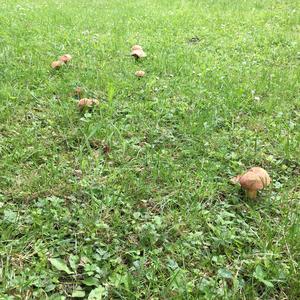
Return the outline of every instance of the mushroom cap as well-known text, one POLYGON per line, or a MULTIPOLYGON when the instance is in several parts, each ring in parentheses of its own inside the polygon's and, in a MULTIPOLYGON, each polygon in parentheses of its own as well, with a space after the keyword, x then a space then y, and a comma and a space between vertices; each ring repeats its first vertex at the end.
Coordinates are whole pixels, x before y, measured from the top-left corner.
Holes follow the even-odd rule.
POLYGON ((142 47, 139 45, 134 45, 133 47, 132 45, 131 51, 138 50, 142 50, 142 47))
POLYGON ((54 61, 51 63, 51 67, 54 69, 58 69, 65 63, 63 61, 57 60, 59 61, 54 61))
POLYGON ((78 106, 81 110, 82 109, 85 107, 92 107, 98 105, 99 105, 99 101, 96 99, 83 98, 78 101, 78 106))
POLYGON ((135 74, 137 77, 144 77, 145 73, 144 71, 140 70, 138 71, 136 71, 135 74))
POLYGON ((141 58, 146 57, 146 56, 145 52, 141 49, 135 49, 137 50, 133 50, 131 53, 131 56, 133 56, 137 58, 141 58))
POLYGON ((264 188, 264 187, 263 183, 258 175, 251 171, 247 171, 246 173, 242 175, 239 179, 239 184, 240 182, 241 187, 247 190, 259 190, 264 188))
POLYGON ((268 186, 270 184, 271 180, 271 179, 268 173, 267 172, 267 171, 260 167, 252 167, 249 171, 253 172, 254 173, 259 176, 262 182, 264 187, 268 186))
POLYGON ((72 58, 73 57, 69 54, 65 54, 61 56, 60 55, 59 60, 65 63, 68 63, 72 58))
POLYGON ((270 184, 271 180, 271 179, 267 171, 260 167, 252 167, 252 168, 248 170, 248 171, 241 175, 235 176, 237 177, 232 178, 231 182, 235 183, 239 182, 241 186, 245 189, 252 190, 258 190, 262 189, 270 184))

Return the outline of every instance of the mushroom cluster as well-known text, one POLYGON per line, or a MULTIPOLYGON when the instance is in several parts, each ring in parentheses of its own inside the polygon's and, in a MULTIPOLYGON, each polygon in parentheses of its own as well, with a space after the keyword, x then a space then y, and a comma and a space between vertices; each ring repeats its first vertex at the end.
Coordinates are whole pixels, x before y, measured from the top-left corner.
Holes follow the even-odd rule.
MULTIPOLYGON (((238 175, 230 180, 233 184, 238 184, 245 190, 247 198, 254 199, 257 197, 257 191, 261 190, 269 185, 271 181, 271 179, 267 171, 260 167, 253 167, 248 170, 242 174, 238 175)), ((94 107, 99 105, 99 101, 97 99, 87 98, 81 98, 83 93, 82 88, 78 87, 74 90, 78 100, 77 104, 80 111, 83 111, 87 109, 91 109, 94 107)), ((51 66, 53 69, 57 69, 71 61, 72 56, 68 54, 63 54, 65 55, 60 56, 57 61, 52 62, 51 66)), ((131 55, 137 59, 145 57, 146 55, 141 46, 135 44, 131 49, 131 55)), ((135 72, 136 77, 140 78, 145 76, 145 72, 141 70, 135 72)))
POLYGON ((72 56, 69 54, 65 54, 61 56, 60 56, 57 61, 53 61, 51 64, 51 67, 54 69, 59 69, 62 65, 67 64, 70 60, 71 62, 72 56))
MULTIPOLYGON (((136 60, 146 57, 146 53, 145 53, 140 45, 133 45, 131 49, 131 56, 135 57, 136 60)), ((139 78, 144 77, 145 73, 144 71, 140 70, 135 72, 135 76, 139 78)))
POLYGON ((271 179, 267 171, 260 167, 253 167, 247 171, 246 172, 231 179, 232 183, 236 184, 240 184, 241 187, 245 190, 247 198, 254 199, 257 197, 257 190, 261 190, 270 184, 271 180, 271 179))

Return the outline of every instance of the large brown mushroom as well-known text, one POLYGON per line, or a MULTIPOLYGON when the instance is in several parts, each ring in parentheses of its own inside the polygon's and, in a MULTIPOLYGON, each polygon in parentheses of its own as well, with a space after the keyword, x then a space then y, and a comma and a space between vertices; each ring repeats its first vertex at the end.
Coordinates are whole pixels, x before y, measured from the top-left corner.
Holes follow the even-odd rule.
POLYGON ((251 199, 255 199, 257 196, 257 190, 261 190, 270 184, 271 180, 271 179, 267 171, 262 168, 258 167, 253 167, 244 173, 233 178, 232 179, 231 181, 236 184, 239 183, 246 193, 246 196, 250 198, 251 199))

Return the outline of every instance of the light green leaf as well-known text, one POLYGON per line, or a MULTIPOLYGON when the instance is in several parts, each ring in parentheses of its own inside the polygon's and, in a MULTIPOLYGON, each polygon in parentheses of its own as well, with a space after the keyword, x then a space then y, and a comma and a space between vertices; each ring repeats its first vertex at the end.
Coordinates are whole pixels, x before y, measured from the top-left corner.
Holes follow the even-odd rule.
POLYGON ((179 268, 179 267, 176 261, 172 259, 168 259, 168 261, 167 265, 173 270, 175 270, 179 268))
POLYGON ((9 223, 15 223, 15 222, 17 218, 17 213, 9 209, 5 209, 7 210, 4 210, 4 218, 3 216, 4 221, 8 222, 9 223))
POLYGON ((77 289, 79 290, 74 290, 72 294, 72 299, 73 297, 76 298, 81 298, 85 297, 85 292, 82 290, 77 289))
POLYGON ((263 283, 268 287, 274 287, 274 285, 272 284, 273 283, 267 280, 264 280, 264 279, 260 281, 263 283))
POLYGON ((57 270, 66 272, 67 274, 71 274, 73 273, 68 267, 64 261, 65 260, 63 260, 59 258, 52 258, 48 260, 50 261, 50 262, 57 270))
POLYGON ((105 288, 103 286, 99 286, 98 288, 93 289, 90 293, 88 297, 88 300, 102 300, 104 295, 105 295, 105 288))
POLYGON ((218 270, 218 275, 223 278, 227 279, 231 279, 233 276, 231 272, 231 271, 228 270, 224 268, 222 268, 218 270))
POLYGON ((79 261, 79 257, 77 255, 73 255, 71 254, 69 258, 69 263, 71 267, 74 271, 76 271, 79 261))
POLYGON ((259 265, 258 265, 255 270, 254 274, 253 274, 255 278, 259 281, 263 283, 268 287, 274 287, 274 285, 270 281, 265 279, 265 275, 266 275, 264 271, 263 272, 263 268, 259 265))
POLYGON ((256 266, 256 268, 254 274, 253 274, 255 278, 259 279, 263 279, 265 275, 263 270, 261 266, 260 265, 256 266))
POLYGON ((52 291, 57 287, 52 283, 48 284, 45 288, 45 291, 48 292, 52 291))
POLYGON ((85 285, 90 286, 98 286, 99 282, 96 278, 92 277, 87 277, 89 278, 84 279, 83 282, 85 285))

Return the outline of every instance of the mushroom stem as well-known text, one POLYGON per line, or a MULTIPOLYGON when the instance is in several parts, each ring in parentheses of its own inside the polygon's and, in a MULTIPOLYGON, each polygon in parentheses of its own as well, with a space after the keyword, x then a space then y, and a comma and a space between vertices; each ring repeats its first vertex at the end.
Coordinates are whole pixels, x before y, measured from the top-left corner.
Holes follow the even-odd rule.
POLYGON ((255 199, 257 196, 257 190, 246 190, 246 196, 251 199, 255 199))

